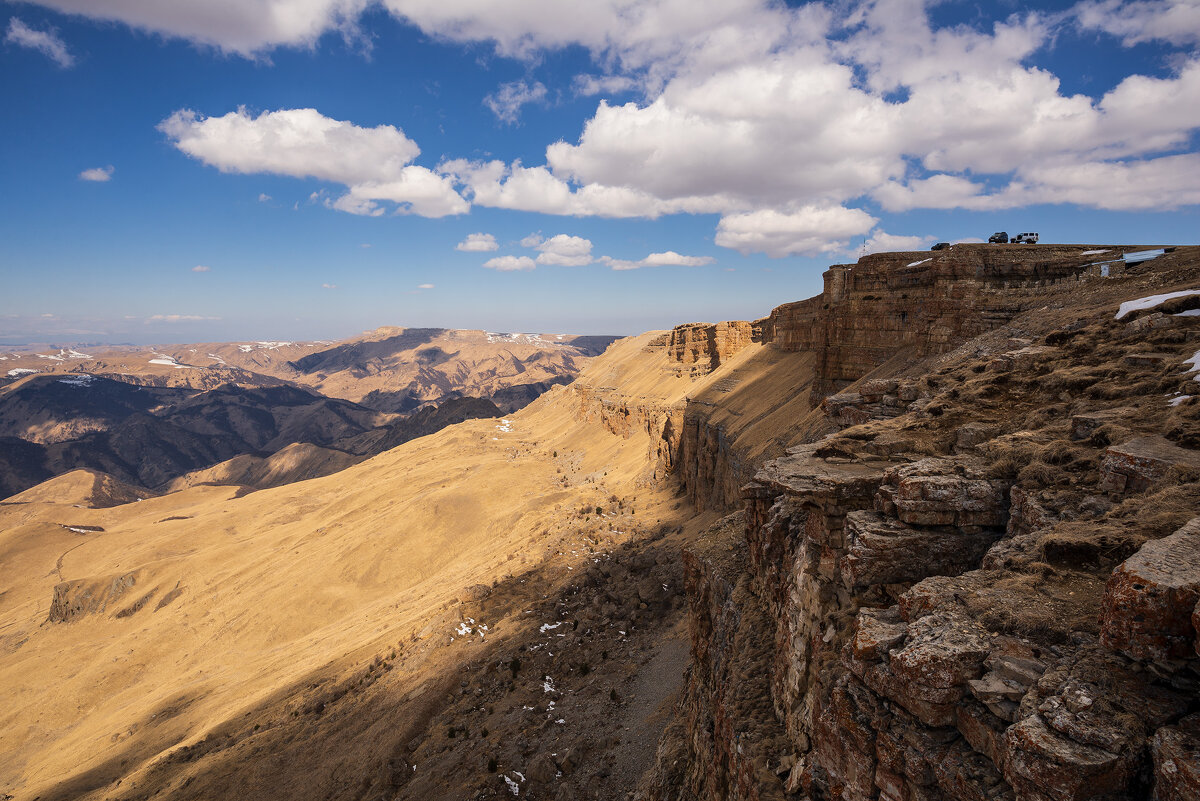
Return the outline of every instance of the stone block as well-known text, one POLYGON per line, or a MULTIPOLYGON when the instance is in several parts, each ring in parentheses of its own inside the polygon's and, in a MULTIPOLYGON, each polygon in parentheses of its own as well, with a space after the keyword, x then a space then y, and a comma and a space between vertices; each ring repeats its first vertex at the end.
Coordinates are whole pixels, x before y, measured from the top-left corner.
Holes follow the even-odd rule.
POLYGON ((1146 543, 1131 557, 1116 568, 1106 584, 1101 613, 1101 643, 1106 647, 1123 652, 1136 659, 1149 660, 1182 659, 1196 654, 1197 630, 1193 619, 1200 599, 1200 518, 1196 518, 1167 537, 1146 543))
POLYGON ((1071 438, 1075 440, 1081 440, 1090 438, 1094 432, 1104 425, 1120 421, 1135 413, 1135 410, 1130 407, 1119 407, 1115 408, 1077 414, 1071 417, 1071 438))
POLYGON ((1118 446, 1113 446, 1106 449, 1101 468, 1101 479, 1099 487, 1102 491, 1119 493, 1142 492, 1164 477, 1173 466, 1179 466, 1200 470, 1200 452, 1178 447, 1161 436, 1136 437, 1118 446))
POLYGON ((1032 715, 1011 726, 1006 732, 1004 740, 1005 758, 1003 774, 1022 801, 1080 801, 1113 797, 1126 797, 1139 766, 1133 754, 1117 754, 1092 746, 1079 743, 1051 729, 1039 715, 1032 715))

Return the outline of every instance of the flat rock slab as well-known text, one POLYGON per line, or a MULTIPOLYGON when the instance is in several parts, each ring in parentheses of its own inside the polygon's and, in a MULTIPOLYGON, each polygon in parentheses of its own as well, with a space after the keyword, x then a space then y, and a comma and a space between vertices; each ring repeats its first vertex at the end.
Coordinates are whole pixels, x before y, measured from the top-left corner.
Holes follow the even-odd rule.
POLYGON ((1076 414, 1071 417, 1071 437, 1076 440, 1087 439, 1098 429, 1104 425, 1117 422, 1133 414, 1137 411, 1130 407, 1119 407, 1103 410, 1076 414))
POLYGON ((1200 452, 1179 447, 1161 436, 1136 437, 1118 446, 1112 446, 1105 451, 1101 469, 1100 490, 1108 492, 1141 492, 1157 481, 1163 478, 1172 467, 1179 466, 1200 469, 1200 452))
POLYGON ((1193 619, 1200 597, 1200 516, 1167 537, 1146 543, 1131 557, 1116 568, 1106 585, 1101 616, 1101 641, 1106 647, 1123 652, 1136 659, 1151 660, 1180 659, 1195 655, 1197 633, 1193 619))
POLYGON ((856 511, 847 515, 845 523, 848 551, 841 561, 842 582, 849 587, 911 582, 933 575, 954 575, 975 568, 989 547, 1001 535, 999 530, 963 532, 953 527, 917 528, 872 511, 856 511))

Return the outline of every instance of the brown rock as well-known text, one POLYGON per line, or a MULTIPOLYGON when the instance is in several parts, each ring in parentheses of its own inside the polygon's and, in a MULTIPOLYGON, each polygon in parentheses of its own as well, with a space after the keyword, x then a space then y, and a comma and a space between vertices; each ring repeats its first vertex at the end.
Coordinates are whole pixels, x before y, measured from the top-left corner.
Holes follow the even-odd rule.
POLYGON ((888 651, 900 644, 906 636, 907 627, 900 618, 897 609, 862 609, 856 619, 856 630, 851 642, 851 648, 855 658, 867 662, 877 662, 885 658, 888 651))
POLYGON ((894 500, 895 514, 902 522, 917 525, 1004 526, 1007 518, 1007 483, 984 479, 979 470, 960 459, 927 458, 888 470, 884 483, 895 487, 894 500))
POLYGON ((962 532, 954 528, 916 528, 870 511, 848 513, 845 519, 845 529, 848 551, 841 563, 842 580, 847 587, 910 582, 934 575, 957 574, 976 567, 988 548, 999 537, 999 532, 988 531, 962 532))
POLYGON ((1191 715, 1175 725, 1160 729, 1152 739, 1151 748, 1154 770, 1154 801, 1194 801, 1200 797, 1200 715, 1191 715))
POLYGON ((1039 715, 1033 715, 1022 720, 1008 729, 1005 735, 1004 745, 1007 755, 1003 769, 1004 778, 1012 785, 1019 798, 1031 801, 1078 801, 1124 795, 1137 771, 1137 762, 1131 754, 1118 755, 1096 747, 1078 743, 1050 729, 1039 715))
POLYGON ((1200 452, 1178 447, 1161 436, 1136 437, 1118 446, 1111 447, 1106 450, 1102 463, 1100 489, 1107 492, 1142 492, 1155 482, 1163 478, 1172 467, 1179 466, 1200 470, 1200 452))
POLYGON ((1090 438, 1094 432, 1104 425, 1116 422, 1136 412, 1132 407, 1120 407, 1073 415, 1071 419, 1071 439, 1081 440, 1090 438))
POLYGON ((1143 544, 1138 552, 1117 567, 1106 585, 1101 616, 1101 643, 1109 648, 1121 651, 1137 659, 1163 660, 1185 658, 1196 653, 1197 630, 1193 621, 1200 598, 1200 518, 1195 518, 1170 536, 1143 544))

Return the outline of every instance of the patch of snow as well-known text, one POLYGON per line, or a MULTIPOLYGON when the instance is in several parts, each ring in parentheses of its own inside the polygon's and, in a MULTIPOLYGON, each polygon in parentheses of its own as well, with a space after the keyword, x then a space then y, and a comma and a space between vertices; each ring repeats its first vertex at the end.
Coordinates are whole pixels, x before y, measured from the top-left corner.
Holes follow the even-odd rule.
POLYGON ((95 376, 88 374, 81 375, 60 379, 58 383, 79 387, 86 387, 92 384, 95 380, 95 376))
POLYGON ((907 265, 907 267, 914 267, 932 261, 932 257, 922 260, 913 262, 907 265))
POLYGON ((1097 255, 1104 254, 1110 251, 1106 249, 1098 249, 1096 250, 1090 250, 1082 252, 1079 255, 1085 256, 1090 255, 1097 255))
POLYGON ((560 718, 555 720, 556 725, 557 724, 564 724, 566 723, 565 719, 560 718))
POLYGON ((552 624, 547 623, 542 625, 540 628, 540 633, 544 633, 549 630, 556 629, 562 625, 564 621, 559 621, 559 622, 552 624))
POLYGON ((82 534, 88 534, 93 533, 91 530, 87 529, 69 526, 66 526, 67 529, 75 533, 82 534))
POLYGON ((49 360, 58 361, 64 361, 64 359, 61 355, 57 354, 36 354, 37 357, 49 360))
POLYGON ((543 682, 543 689, 546 694, 558 692, 554 686, 551 679, 547 675, 543 682))
POLYGON ((6 375, 11 378, 17 378, 26 375, 35 374, 39 372, 39 370, 27 368, 15 368, 7 371, 6 375))
POLYGON ((1169 300, 1187 296, 1200 295, 1200 289, 1194 289, 1149 296, 1121 303, 1114 319, 1120 319, 1132 312, 1153 308, 1169 300))
POLYGON ((1168 404, 1173 407, 1177 406, 1187 400, 1193 397, 1192 395, 1182 395, 1177 397, 1173 398, 1168 401, 1168 404))
POLYGON ((88 359, 92 358, 90 355, 79 352, 73 349, 64 349, 60 354, 67 358, 78 359, 88 359))
POLYGON ((1200 309, 1189 309, 1171 316, 1188 317, 1200 317, 1200 309))
POLYGON ((244 352, 242 353, 247 353, 253 350, 253 346, 248 344, 242 344, 238 346, 239 351, 244 352))
POLYGON ((506 775, 501 775, 510 790, 514 796, 519 795, 520 789, 518 784, 506 775))
POLYGON ((495 428, 500 431, 506 433, 512 433, 511 421, 507 419, 501 419, 499 424, 495 428))
POLYGON ((1192 373, 1200 370, 1200 351, 1198 351, 1182 363, 1185 365, 1190 365, 1184 374, 1192 373))

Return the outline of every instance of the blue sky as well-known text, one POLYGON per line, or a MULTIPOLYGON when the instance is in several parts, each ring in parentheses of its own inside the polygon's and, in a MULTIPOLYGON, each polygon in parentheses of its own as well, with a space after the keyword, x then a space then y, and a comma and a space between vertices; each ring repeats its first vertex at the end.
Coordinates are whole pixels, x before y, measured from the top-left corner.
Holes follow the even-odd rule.
POLYGON ((1038 230, 1048 242, 1187 243, 1200 231, 1200 4, 1195 0, 1059 3, 894 2, 785 4, 748 0, 209 0, 0 2, 0 187, 0 345, 26 342, 159 342, 339 338, 384 324, 625 335, 687 321, 756 318, 781 303, 818 293, 823 268, 867 253, 985 237, 995 230, 1038 230))

